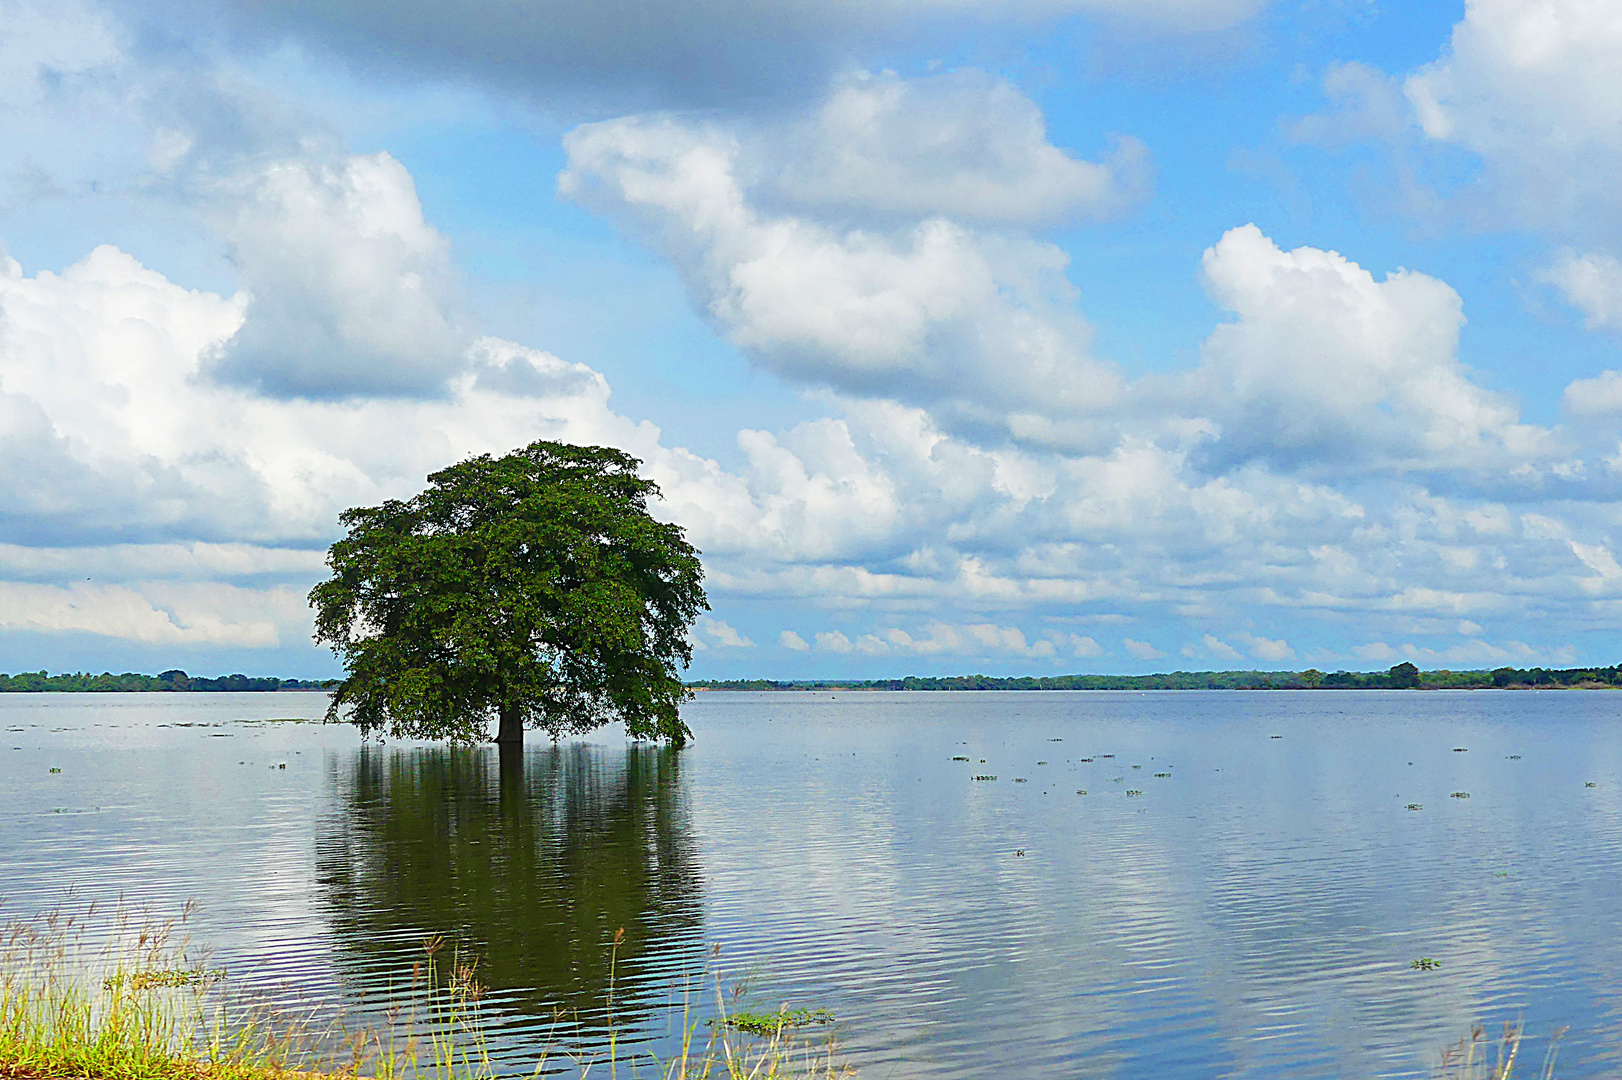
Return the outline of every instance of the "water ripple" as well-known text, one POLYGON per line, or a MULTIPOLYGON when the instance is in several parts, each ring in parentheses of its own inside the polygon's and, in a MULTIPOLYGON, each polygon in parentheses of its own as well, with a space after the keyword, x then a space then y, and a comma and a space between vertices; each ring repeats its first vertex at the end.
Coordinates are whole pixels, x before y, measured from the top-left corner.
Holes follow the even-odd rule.
POLYGON ((438 934, 481 960, 492 1043, 503 1066, 527 1073, 545 1048, 558 1068, 602 1054, 613 935, 626 933, 613 967, 616 1012, 632 1052, 668 1052, 681 1026, 712 1015, 717 987, 742 1005, 832 1007, 843 1046, 868 1075, 900 1078, 1107 1075, 1271 1077, 1428 1076, 1438 1051, 1477 1021, 1525 1020, 1533 1037, 1568 1023, 1562 1077, 1614 1075, 1622 1053, 1622 736, 1605 694, 702 694, 688 714, 698 742, 680 753, 631 746, 606 734, 504 760, 492 749, 361 745, 348 728, 264 721, 321 715, 321 695, 6 695, 0 719, 18 749, 0 759, 0 844, 9 912, 115 898, 162 914, 201 901, 192 932, 240 982, 350 1018, 382 1020, 382 1004, 406 994, 425 939, 438 934))

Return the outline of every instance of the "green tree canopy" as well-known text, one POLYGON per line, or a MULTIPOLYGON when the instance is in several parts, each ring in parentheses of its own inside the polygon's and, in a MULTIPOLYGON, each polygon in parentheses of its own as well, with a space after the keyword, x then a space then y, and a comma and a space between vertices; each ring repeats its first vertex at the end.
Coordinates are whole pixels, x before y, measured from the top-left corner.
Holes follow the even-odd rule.
POLYGON ((348 510, 340 518, 347 534, 328 550, 332 577, 311 590, 316 640, 331 646, 347 672, 334 693, 327 716, 397 736, 475 741, 485 738, 491 716, 499 718, 498 742, 520 742, 526 726, 558 735, 583 732, 620 718, 631 736, 683 743, 690 735, 677 710, 687 693, 678 674, 692 659, 687 628, 707 608, 699 556, 678 526, 654 521, 646 506, 658 487, 637 475, 639 460, 613 449, 540 441, 503 457, 477 456, 429 476, 427 489, 411 500, 348 510))
POLYGON ((1394 688, 1418 688, 1420 684, 1420 672, 1416 665, 1409 662, 1404 662, 1389 668, 1390 685, 1394 688))

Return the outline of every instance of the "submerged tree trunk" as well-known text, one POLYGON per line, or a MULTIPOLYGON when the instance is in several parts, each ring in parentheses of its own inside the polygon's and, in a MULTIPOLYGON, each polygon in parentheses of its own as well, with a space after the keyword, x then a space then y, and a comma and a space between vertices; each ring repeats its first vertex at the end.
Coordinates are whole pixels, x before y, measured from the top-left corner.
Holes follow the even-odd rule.
POLYGON ((499 805, 503 818, 511 820, 521 820, 525 815, 526 790, 524 773, 525 751, 521 742, 501 741, 497 743, 499 769, 499 805))
POLYGON ((501 705, 499 711, 499 724, 496 742, 504 746, 517 746, 522 744, 524 731, 522 710, 515 704, 510 703, 501 705))

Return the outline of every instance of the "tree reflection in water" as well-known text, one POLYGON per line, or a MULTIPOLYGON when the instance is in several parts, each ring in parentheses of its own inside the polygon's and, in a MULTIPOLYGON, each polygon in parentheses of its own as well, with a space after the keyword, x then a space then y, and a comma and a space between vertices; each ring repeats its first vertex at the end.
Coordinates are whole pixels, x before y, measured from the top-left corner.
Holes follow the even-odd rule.
POLYGON ((698 976, 703 966, 701 879, 681 792, 679 750, 632 744, 623 749, 577 744, 498 751, 492 747, 394 749, 371 745, 331 768, 338 810, 321 828, 317 841, 317 889, 333 932, 341 970, 371 998, 408 977, 426 935, 437 934, 480 957, 479 977, 490 989, 485 1012, 498 1051, 509 1036, 555 1029, 563 1043, 575 1043, 575 1025, 588 1046, 602 1034, 610 974, 610 947, 617 929, 625 929, 615 977, 615 1016, 622 1029, 643 1026, 674 997, 679 1006, 685 976, 698 976))

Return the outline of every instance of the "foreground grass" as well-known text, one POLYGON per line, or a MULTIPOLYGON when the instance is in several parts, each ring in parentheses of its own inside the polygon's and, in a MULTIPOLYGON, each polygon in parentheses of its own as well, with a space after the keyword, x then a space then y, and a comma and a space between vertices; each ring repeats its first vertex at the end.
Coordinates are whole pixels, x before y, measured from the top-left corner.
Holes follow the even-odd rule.
MULTIPOLYGON (((121 911, 103 919, 93 907, 80 915, 53 914, 0 927, 0 1078, 16 1080, 312 1080, 318 1077, 370 1077, 376 1080, 483 1080, 494 1076, 479 1009, 485 991, 476 978, 477 963, 444 953, 443 939, 429 939, 413 974, 411 1004, 391 1009, 386 1027, 349 1032, 332 1025, 312 1031, 312 1019, 240 997, 226 983, 225 972, 209 969, 188 952, 182 932, 189 910, 179 920, 139 923, 121 911)), ((804 1021, 798 1013, 729 1016, 719 994, 716 1022, 700 1025, 686 1008, 679 1049, 667 1060, 620 1053, 610 988, 608 1053, 583 1059, 539 1052, 532 1075, 683 1080, 834 1080, 854 1075, 836 1060, 831 1042, 818 1048, 798 1042, 792 1034, 804 1021)))
MULTIPOLYGON (((333 1024, 312 1031, 313 1020, 236 994, 224 975, 188 953, 182 930, 190 911, 170 922, 135 921, 121 911, 104 918, 93 908, 79 915, 53 914, 0 926, 0 1080, 491 1080, 494 1076, 480 1012, 484 989, 477 979, 477 963, 465 960, 438 938, 425 941, 406 1005, 390 1008, 385 1026, 348 1032, 333 1024)), ((667 1059, 621 1054, 610 975, 607 1053, 583 1059, 538 1052, 532 1074, 658 1080, 845 1080, 854 1072, 837 1061, 831 1042, 815 1046, 795 1040, 796 1031, 832 1021, 826 1010, 730 1011, 717 983, 717 1015, 701 1025, 685 1007, 678 1050, 667 1059)), ((1535 1073, 1521 1063, 1523 1027, 1514 1023, 1493 1039, 1481 1025, 1441 1055, 1435 1074, 1444 1080, 1504 1080, 1524 1076, 1553 1080, 1557 1032, 1535 1073)), ((612 960, 616 964, 622 938, 616 934, 612 960)))
POLYGON ((95 1077, 112 1080, 192 1080, 205 1073, 223 1080, 247 1080, 282 1071, 285 1046, 253 1022, 233 1026, 214 992, 222 976, 192 963, 175 940, 175 921, 136 927, 119 914, 94 929, 105 936, 100 946, 86 943, 99 914, 92 908, 81 915, 54 914, 5 926, 0 932, 0 1073, 10 1076, 95 1077))

